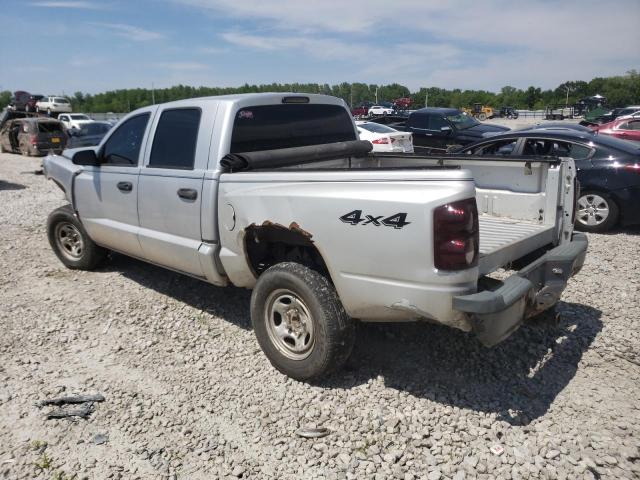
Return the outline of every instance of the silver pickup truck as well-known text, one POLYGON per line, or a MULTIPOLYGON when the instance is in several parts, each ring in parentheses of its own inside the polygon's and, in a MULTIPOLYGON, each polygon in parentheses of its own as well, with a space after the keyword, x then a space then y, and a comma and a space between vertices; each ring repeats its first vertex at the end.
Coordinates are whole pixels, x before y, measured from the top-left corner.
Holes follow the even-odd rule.
POLYGON ((572 231, 577 189, 572 159, 456 156, 437 157, 372 155, 370 143, 359 140, 353 120, 343 101, 328 96, 272 93, 199 98, 146 107, 129 114, 95 147, 47 157, 44 161, 45 175, 63 189, 70 205, 55 210, 48 218, 48 238, 55 253, 68 268, 93 269, 113 250, 221 286, 231 284, 252 289, 251 319, 260 346, 276 369, 298 380, 318 377, 341 365, 351 352, 355 337, 354 322, 428 320, 473 333, 489 347, 509 336, 524 320, 556 304, 570 277, 583 266, 587 245, 586 236, 572 231), (502 268, 514 270, 502 281, 491 274, 502 268))

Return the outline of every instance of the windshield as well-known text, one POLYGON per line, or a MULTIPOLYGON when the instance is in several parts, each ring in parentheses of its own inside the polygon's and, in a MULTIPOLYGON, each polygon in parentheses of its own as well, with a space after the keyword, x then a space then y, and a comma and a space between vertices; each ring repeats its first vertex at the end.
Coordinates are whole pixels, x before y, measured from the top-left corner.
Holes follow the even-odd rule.
POLYGON ((81 114, 73 114, 75 115, 70 115, 70 118, 74 120, 90 120, 90 119, 87 115, 81 114))
POLYGON ((356 125, 359 127, 370 132, 377 133, 393 133, 397 132, 397 130, 381 124, 366 122, 368 123, 363 123, 356 125))
POLYGON ((233 128, 230 153, 250 152, 316 145, 338 142, 357 140, 350 113, 344 108, 338 105, 318 104, 278 104, 247 107, 241 109, 237 112, 233 128))
POLYGON ((470 128, 481 123, 471 116, 461 113, 453 115, 449 115, 446 117, 450 122, 454 124, 456 128, 461 130, 470 128))

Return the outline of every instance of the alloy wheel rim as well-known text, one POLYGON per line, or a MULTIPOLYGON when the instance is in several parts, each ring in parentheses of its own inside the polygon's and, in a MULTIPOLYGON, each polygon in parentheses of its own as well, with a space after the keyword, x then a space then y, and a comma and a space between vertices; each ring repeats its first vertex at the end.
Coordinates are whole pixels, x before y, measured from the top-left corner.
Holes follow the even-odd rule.
POLYGON ((266 301, 265 318, 269 338, 276 348, 286 357, 293 360, 301 360, 307 358, 311 353, 315 340, 312 316, 304 301, 292 291, 285 289, 278 289, 270 294, 266 301))
POLYGON ((77 228, 71 223, 64 222, 57 225, 55 231, 55 239, 60 251, 68 258, 71 260, 77 260, 82 256, 84 249, 84 242, 83 244, 82 236, 77 228))
POLYGON ((597 226, 605 222, 609 216, 610 210, 608 202, 602 196, 595 194, 589 194, 580 197, 577 202, 578 208, 577 218, 580 223, 586 226, 597 226))

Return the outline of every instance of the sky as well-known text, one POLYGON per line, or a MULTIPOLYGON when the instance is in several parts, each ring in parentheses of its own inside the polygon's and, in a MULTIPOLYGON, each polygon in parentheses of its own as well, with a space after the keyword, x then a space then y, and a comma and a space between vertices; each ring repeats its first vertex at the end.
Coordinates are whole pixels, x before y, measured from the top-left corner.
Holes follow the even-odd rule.
POLYGON ((195 86, 239 86, 243 84, 363 82, 381 84, 400 83, 415 91, 423 87, 499 90, 502 86, 554 88, 566 80, 588 80, 597 76, 620 75, 631 69, 640 70, 640 0, 595 1, 589 0, 322 0, 0 0, 0 90, 23 90, 43 94, 95 93, 122 88, 161 88, 181 84, 195 86))

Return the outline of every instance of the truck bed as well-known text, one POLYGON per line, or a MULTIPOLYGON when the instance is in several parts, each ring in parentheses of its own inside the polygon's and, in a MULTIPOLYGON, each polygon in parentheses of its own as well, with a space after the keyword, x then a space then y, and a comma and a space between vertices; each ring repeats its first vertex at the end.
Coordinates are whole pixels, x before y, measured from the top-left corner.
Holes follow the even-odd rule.
POLYGON ((479 219, 480 237, 480 253, 479 266, 481 274, 486 274, 524 255, 553 242, 554 238, 554 226, 488 215, 481 215, 479 219))

